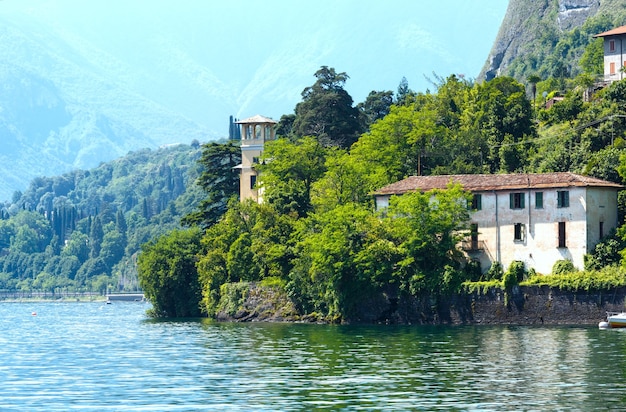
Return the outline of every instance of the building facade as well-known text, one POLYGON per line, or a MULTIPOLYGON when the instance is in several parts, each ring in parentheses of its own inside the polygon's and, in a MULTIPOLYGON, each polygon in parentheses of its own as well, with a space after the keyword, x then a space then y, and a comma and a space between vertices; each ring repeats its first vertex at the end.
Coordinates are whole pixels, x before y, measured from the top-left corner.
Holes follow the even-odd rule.
POLYGON ((254 165, 258 164, 266 142, 275 140, 276 136, 276 126, 277 122, 269 118, 258 115, 235 122, 240 127, 242 163, 238 166, 241 170, 240 177, 240 202, 250 198, 260 203, 262 202, 262 190, 259 189, 259 175, 254 165))
POLYGON ((611 82, 621 80, 624 78, 625 74, 622 68, 626 67, 626 25, 595 35, 594 38, 604 38, 604 81, 611 82))
POLYGON ((462 242, 461 247, 469 257, 479 261, 483 270, 487 271, 493 262, 500 262, 505 269, 514 261, 523 261, 527 269, 534 268, 538 273, 549 274, 555 262, 565 259, 570 260, 579 269, 584 269, 584 255, 591 252, 597 243, 618 225, 617 194, 623 187, 611 182, 571 173, 548 173, 541 174, 463 175, 435 176, 413 176, 385 187, 375 193, 377 209, 387 207, 391 196, 418 190, 424 192, 434 189, 445 189, 451 182, 460 184, 473 195, 470 213, 470 225, 469 236, 462 242))

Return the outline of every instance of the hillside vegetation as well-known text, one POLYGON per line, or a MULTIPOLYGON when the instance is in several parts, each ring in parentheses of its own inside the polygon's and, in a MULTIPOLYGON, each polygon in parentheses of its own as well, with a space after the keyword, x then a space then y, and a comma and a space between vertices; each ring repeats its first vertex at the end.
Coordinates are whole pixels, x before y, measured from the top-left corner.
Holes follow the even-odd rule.
MULTIPOLYGON (((561 79, 572 78, 583 72, 585 49, 590 43, 599 42, 591 36, 613 28, 626 24, 626 4, 619 0, 542 0, 538 1, 510 0, 508 8, 491 52, 478 78, 490 80, 499 75, 511 76, 524 83, 533 74, 544 80, 555 78, 561 79)), ((591 74, 598 76, 602 74, 600 65, 591 74)))
POLYGON ((4 204, 1 211, 0 228, 0 289, 27 292, 35 290, 53 294, 71 291, 114 291, 137 290, 136 258, 141 244, 181 226, 180 218, 194 209, 204 195, 195 184, 199 171, 200 146, 196 143, 192 145, 178 145, 157 150, 144 149, 89 170, 80 170, 53 177, 41 177, 34 179, 24 193, 16 192, 12 201, 4 204))

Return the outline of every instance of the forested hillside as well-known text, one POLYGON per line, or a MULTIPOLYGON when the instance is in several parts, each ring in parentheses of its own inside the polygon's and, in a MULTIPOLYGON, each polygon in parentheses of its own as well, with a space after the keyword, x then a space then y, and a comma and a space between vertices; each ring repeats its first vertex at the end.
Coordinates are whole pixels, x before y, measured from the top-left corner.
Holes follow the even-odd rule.
POLYGON ((180 227, 180 218, 193 210, 204 195, 195 183, 200 169, 201 146, 196 142, 191 145, 177 145, 154 150, 146 149, 130 153, 123 157, 88 170, 78 170, 55 177, 41 177, 34 179, 25 193, 15 192, 13 200, 2 205, 0 225, 0 289, 24 291, 36 290, 50 292, 75 291, 138 290, 135 259, 141 243, 180 227))

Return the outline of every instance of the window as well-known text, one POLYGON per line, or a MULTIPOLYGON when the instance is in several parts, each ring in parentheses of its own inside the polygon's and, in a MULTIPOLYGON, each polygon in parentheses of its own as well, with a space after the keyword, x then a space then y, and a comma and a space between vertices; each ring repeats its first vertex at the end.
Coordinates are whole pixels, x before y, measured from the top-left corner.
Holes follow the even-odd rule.
POLYGON ((614 52, 615 50, 615 42, 614 40, 610 40, 609 43, 609 51, 614 52))
POLYGON ((521 223, 516 223, 514 226, 514 241, 524 241, 525 233, 525 225, 521 223))
POLYGON ((252 162, 254 164, 258 164, 259 162, 259 157, 253 157, 252 162))
POLYGON ((605 222, 601 221, 599 223, 599 237, 601 240, 604 236, 604 223, 605 222))
POLYGON ((543 207, 543 192, 536 192, 535 195, 535 208, 538 209, 542 209, 543 207))
POLYGON ((482 208, 482 198, 481 194, 474 194, 471 201, 470 208, 472 210, 481 210, 482 208))
POLYGON ((612 75, 616 73, 615 68, 615 63, 613 62, 611 62, 609 66, 609 73, 612 75))
POLYGON ((558 222, 558 247, 561 248, 565 248, 566 246, 566 223, 564 222, 558 222))
POLYGON ((524 199, 524 193, 519 192, 521 193, 511 193, 510 196, 510 208, 513 209, 524 209, 525 205, 524 199))
POLYGON ((254 189, 256 184, 257 177, 256 175, 252 175, 250 178, 250 189, 254 189))
POLYGON ((564 208, 569 207, 569 192, 567 191, 557 191, 557 207, 560 208, 564 208))

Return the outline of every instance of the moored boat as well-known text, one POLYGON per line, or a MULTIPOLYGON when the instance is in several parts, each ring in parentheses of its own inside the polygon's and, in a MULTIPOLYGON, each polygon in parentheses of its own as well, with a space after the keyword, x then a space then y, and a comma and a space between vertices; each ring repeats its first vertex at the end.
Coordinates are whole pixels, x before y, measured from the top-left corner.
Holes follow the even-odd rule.
POLYGON ((626 312, 607 312, 607 322, 609 327, 612 328, 626 328, 626 312))

